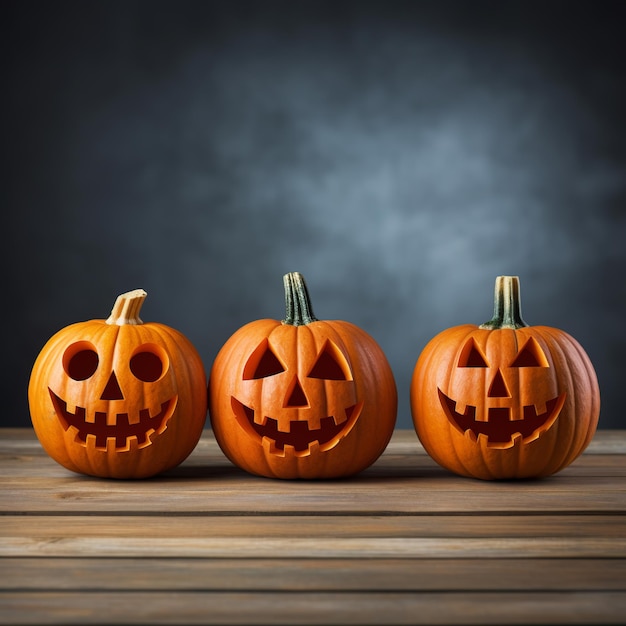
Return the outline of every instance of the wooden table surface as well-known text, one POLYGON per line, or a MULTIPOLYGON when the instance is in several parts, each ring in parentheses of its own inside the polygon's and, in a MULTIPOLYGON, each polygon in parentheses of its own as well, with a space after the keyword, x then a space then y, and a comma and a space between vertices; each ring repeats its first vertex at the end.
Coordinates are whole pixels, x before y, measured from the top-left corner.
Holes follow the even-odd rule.
POLYGON ((626 431, 598 431, 587 451, 568 468, 548 479, 518 482, 486 482, 458 477, 438 467, 425 453, 413 431, 396 431, 385 454, 370 469, 348 480, 315 482, 282 481, 253 477, 237 469, 224 458, 209 430, 186 462, 161 477, 142 481, 101 480, 71 473, 47 457, 30 429, 1 429, 0 440, 0 623, 5 624, 316 624, 437 624, 626 623, 626 431))

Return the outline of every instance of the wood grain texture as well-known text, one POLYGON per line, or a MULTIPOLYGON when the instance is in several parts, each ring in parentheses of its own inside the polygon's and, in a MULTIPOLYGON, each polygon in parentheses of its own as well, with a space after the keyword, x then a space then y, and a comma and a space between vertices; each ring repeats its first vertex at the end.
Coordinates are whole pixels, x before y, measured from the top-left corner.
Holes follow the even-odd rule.
POLYGON ((208 430, 186 463, 160 477, 143 481, 100 480, 71 473, 48 458, 29 429, 0 430, 0 623, 15 624, 340 624, 601 624, 624 623, 626 595, 626 431, 599 431, 584 455, 558 475, 537 481, 491 483, 457 477, 438 467, 424 451, 413 432, 397 431, 379 462, 354 478, 337 481, 282 481, 253 477, 235 468, 225 459, 208 430))
POLYGON ((401 624, 623 624, 623 616, 626 612, 626 595, 621 592, 476 592, 356 592, 296 592, 278 593, 256 592, 169 592, 44 592, 0 593, 0 606, 8 624, 112 624, 116 623, 163 624, 253 624, 276 625, 360 624, 364 625, 401 624))
POLYGON ((149 563, 139 558, 80 557, 44 558, 38 557, 3 558, 3 566, 10 574, 3 583, 3 590, 28 591, 134 591, 151 592, 176 590, 233 591, 361 591, 510 591, 624 591, 626 575, 626 559, 552 558, 517 558, 501 559, 496 562, 482 558, 456 558, 443 560, 438 558, 390 559, 353 558, 328 560, 324 558, 227 558, 221 559, 166 557, 151 557, 149 563))

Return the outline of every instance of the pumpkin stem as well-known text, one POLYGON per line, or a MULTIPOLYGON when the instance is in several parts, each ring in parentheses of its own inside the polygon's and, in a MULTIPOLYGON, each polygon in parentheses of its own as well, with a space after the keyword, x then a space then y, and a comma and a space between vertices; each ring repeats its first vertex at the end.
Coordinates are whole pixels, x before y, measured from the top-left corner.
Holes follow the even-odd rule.
POLYGON ((286 315, 283 324, 296 326, 305 325, 318 320, 314 315, 307 287, 303 276, 297 272, 293 272, 284 275, 283 279, 285 291, 286 315))
POLYGON ((116 300, 110 315, 106 322, 107 324, 120 326, 125 324, 136 325, 140 325, 144 323, 139 317, 139 312, 147 294, 143 289, 137 289, 119 295, 116 300))
POLYGON ((507 328, 516 329, 528 326, 522 318, 521 311, 520 284, 518 276, 498 276, 495 283, 494 306, 494 314, 492 319, 479 326, 479 328, 491 330, 507 328))

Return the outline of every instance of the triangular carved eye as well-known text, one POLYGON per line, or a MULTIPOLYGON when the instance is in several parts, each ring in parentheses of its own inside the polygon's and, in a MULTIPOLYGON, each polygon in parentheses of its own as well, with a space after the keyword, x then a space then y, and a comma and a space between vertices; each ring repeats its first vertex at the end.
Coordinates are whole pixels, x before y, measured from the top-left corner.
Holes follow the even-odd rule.
POLYGON ((325 344, 308 376, 312 378, 331 380, 353 380, 350 372, 350 368, 343 354, 335 344, 328 340, 325 344))
POLYGON ((550 367, 544 352, 536 340, 532 336, 521 349, 510 366, 513 367, 550 367))
POLYGON ((264 338, 264 341, 254 350, 244 368, 243 377, 244 380, 250 380, 263 378, 277 374, 286 370, 269 345, 268 340, 264 338))
POLYGON ((486 360, 476 345, 474 339, 470 339, 465 345, 461 353, 458 366, 461 367, 488 367, 486 360))

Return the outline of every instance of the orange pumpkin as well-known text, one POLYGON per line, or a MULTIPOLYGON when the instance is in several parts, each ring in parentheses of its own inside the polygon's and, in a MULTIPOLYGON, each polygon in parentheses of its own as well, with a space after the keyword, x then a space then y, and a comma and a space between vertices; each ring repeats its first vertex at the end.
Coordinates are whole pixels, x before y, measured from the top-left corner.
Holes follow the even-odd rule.
POLYGON ((32 368, 28 392, 31 419, 40 444, 54 460, 72 471, 101 477, 122 478, 143 478, 162 472, 179 464, 191 453, 201 436, 207 413, 206 376, 201 358, 190 341, 179 332, 163 324, 143 323, 139 317, 140 308, 147 294, 142 289, 119 295, 109 319, 80 322, 66 327, 55 334, 43 347, 32 368))
POLYGON ((410 392, 413 421, 418 436, 427 452, 442 466, 461 475, 485 479, 504 479, 548 476, 564 468, 580 455, 594 435, 599 417, 600 397, 596 374, 589 358, 578 342, 564 331, 546 326, 529 326, 522 320, 518 277, 502 276, 496 280, 494 318, 481 326, 463 325, 445 330, 432 339, 423 350, 414 369, 410 392))
POLYGON ((242 327, 231 336, 219 352, 211 369, 209 387, 209 413, 215 437, 226 456, 236 465, 253 474, 279 478, 333 478, 357 473, 373 463, 385 449, 394 429, 397 406, 397 393, 392 371, 383 352, 374 339, 356 325, 343 321, 320 321, 315 318, 304 279, 299 273, 291 273, 284 276, 287 315, 284 321, 268 319, 254 321, 242 327))

